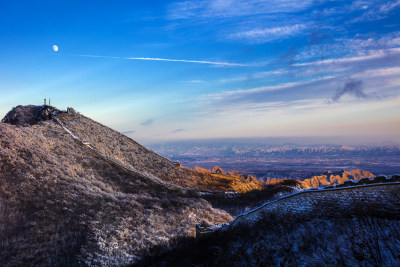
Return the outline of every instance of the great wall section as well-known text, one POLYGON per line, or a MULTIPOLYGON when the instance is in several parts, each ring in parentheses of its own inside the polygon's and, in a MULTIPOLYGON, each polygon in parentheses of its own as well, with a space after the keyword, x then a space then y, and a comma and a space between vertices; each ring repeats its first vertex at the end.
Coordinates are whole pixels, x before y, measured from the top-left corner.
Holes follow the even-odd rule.
POLYGON ((279 217, 288 219, 293 218, 329 218, 339 214, 351 215, 362 214, 367 215, 371 213, 381 216, 400 218, 400 177, 396 175, 382 183, 363 185, 359 185, 329 189, 321 189, 307 190, 286 196, 271 202, 269 202, 255 209, 239 216, 228 226, 233 227, 242 223, 251 223, 259 219, 268 214, 273 214, 279 217))

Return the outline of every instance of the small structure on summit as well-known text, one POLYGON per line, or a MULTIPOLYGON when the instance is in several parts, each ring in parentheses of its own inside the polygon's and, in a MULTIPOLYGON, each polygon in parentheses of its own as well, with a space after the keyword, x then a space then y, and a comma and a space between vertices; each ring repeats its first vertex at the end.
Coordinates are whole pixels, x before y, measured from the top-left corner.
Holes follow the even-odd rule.
MULTIPOLYGON (((47 106, 47 100, 48 99, 44 98, 44 106, 47 106)), ((51 99, 49 98, 48 102, 48 106, 51 106, 51 99)))

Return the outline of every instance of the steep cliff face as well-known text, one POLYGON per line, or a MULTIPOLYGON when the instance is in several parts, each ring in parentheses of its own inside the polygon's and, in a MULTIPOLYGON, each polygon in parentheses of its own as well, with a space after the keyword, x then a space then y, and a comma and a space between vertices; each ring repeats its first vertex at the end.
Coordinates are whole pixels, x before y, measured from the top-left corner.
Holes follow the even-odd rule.
MULTIPOLYGON (((86 147, 77 142, 56 123, 52 120, 40 120, 33 123, 12 123, 8 119, 0 124, 0 265, 22 266, 27 265, 82 265, 97 264, 102 266, 132 263, 143 255, 151 246, 166 244, 174 237, 194 235, 194 225, 204 220, 214 224, 228 221, 232 219, 226 212, 214 209, 206 200, 185 196, 174 190, 170 190, 111 164, 86 147)), ((170 182, 187 185, 184 181, 187 176, 198 182, 189 183, 194 186, 200 184, 204 177, 196 172, 176 167, 169 161, 147 150, 132 140, 110 129, 80 115, 61 119, 82 138, 89 140, 107 154, 170 182)))

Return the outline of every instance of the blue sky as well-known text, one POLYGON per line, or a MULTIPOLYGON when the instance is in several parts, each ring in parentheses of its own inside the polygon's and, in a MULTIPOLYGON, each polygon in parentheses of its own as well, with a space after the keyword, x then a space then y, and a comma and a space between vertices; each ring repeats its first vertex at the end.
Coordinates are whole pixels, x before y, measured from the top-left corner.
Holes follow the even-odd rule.
POLYGON ((382 1, 277 0, 263 1, 253 0, 185 1, 34 1, 2 0, 0 6, 0 117, 4 116, 12 107, 21 104, 41 104, 44 97, 51 98, 52 104, 62 109, 71 106, 84 114, 141 142, 205 138, 295 136, 345 136, 400 143, 400 0, 382 1), (60 49, 56 52, 51 49, 54 44, 60 49))

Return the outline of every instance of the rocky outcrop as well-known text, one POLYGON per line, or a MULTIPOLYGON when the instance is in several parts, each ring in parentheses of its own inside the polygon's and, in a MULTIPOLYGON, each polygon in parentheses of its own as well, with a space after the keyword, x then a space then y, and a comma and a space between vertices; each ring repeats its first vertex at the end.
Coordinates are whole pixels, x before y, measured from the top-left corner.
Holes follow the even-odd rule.
POLYGON ((374 178, 374 176, 371 172, 367 171, 359 170, 354 170, 348 171, 344 170, 344 171, 337 173, 328 172, 326 175, 314 176, 312 178, 303 180, 302 182, 304 187, 307 188, 316 188, 331 185, 335 185, 344 183, 345 181, 352 180, 356 181, 366 177, 370 178, 374 178))
POLYGON ((30 105, 24 106, 20 105, 10 110, 2 120, 3 123, 8 123, 8 124, 24 126, 33 125, 46 120, 50 120, 56 115, 61 113, 61 111, 51 106, 46 105, 40 106, 30 105))
POLYGON ((226 174, 226 172, 224 170, 217 166, 215 166, 212 171, 212 173, 217 174, 226 174))

